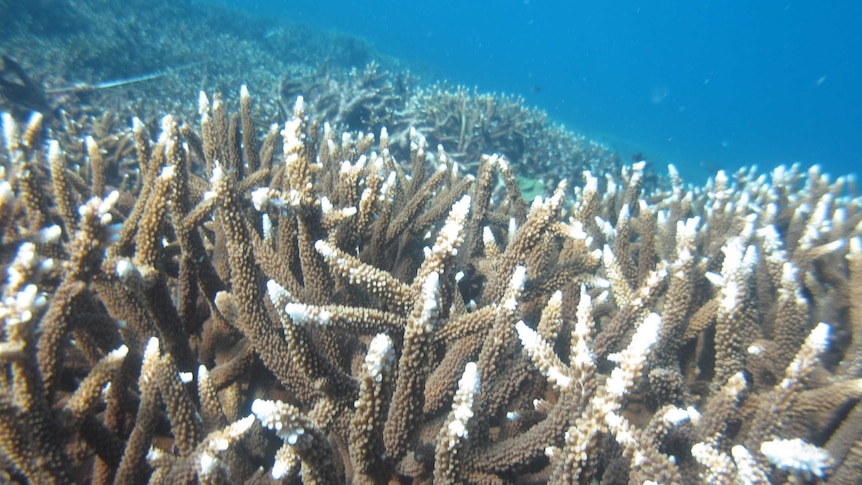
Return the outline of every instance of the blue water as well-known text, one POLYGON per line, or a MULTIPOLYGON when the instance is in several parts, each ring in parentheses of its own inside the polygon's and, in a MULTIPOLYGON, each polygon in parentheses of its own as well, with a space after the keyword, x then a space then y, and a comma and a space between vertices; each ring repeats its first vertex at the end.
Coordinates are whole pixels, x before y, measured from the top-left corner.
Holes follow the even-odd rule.
POLYGON ((519 94, 566 126, 617 147, 626 159, 630 153, 640 152, 659 164, 674 162, 684 174, 699 179, 708 171, 752 165, 767 169, 782 163, 820 164, 831 174, 858 172, 862 164, 862 77, 862 1, 653 0, 649 2, 631 1, 498 0, 474 1, 390 1, 248 0, 234 4, 279 19, 356 34, 370 40, 379 51, 430 67, 452 82, 478 86, 481 91, 500 91, 519 94))

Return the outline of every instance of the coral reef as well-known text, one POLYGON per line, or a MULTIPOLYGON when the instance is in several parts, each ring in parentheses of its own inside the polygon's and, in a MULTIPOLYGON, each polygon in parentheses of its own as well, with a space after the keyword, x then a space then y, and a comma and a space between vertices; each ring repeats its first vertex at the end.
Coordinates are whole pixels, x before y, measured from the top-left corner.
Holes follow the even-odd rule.
MULTIPOLYGON (((16 61, 47 92, 52 109, 61 107, 76 119, 83 114, 101 116, 107 109, 126 119, 136 116, 156 129, 161 116, 168 112, 185 119, 192 119, 196 112, 185 101, 194 97, 200 89, 235 94, 241 80, 255 86, 275 89, 282 73, 313 72, 322 62, 335 70, 343 71, 374 61, 391 69, 402 70, 397 60, 379 54, 366 40, 345 34, 317 31, 305 26, 279 23, 277 19, 254 16, 214 2, 143 0, 116 2, 98 1, 35 0, 31 2, 11 2, 7 8, 0 2, 0 52, 16 61), (111 89, 99 88, 107 82, 111 89), (137 79, 137 82, 114 82, 137 79)), ((0 93, 0 106, 6 112, 23 100, 0 93)), ((276 119, 278 103, 261 104, 257 107, 266 114, 266 119, 276 119)), ((40 111, 47 117, 52 115, 40 107, 40 111)))
MULTIPOLYGON (((197 114, 187 101, 201 90, 224 93, 233 102, 240 80, 265 93, 252 113, 259 126, 288 117, 297 95, 305 97, 307 114, 315 121, 328 122, 338 130, 377 133, 385 126, 391 134, 393 156, 408 158, 410 128, 418 128, 433 147, 441 143, 453 159, 474 175, 481 153, 498 153, 505 156, 520 175, 522 187, 530 193, 550 193, 561 179, 579 185, 584 169, 602 176, 607 172, 616 173, 622 164, 613 150, 554 124, 543 111, 528 107, 520 97, 485 93, 440 82, 426 66, 412 65, 382 54, 362 38, 253 16, 210 2, 153 0, 57 2, 51 9, 42 1, 10 5, 6 16, 0 16, 11 27, 0 30, 0 51, 6 58, 0 72, 0 110, 10 112, 22 123, 33 110, 43 113, 46 126, 59 130, 68 118, 87 128, 86 120, 110 116, 125 120, 137 116, 155 136, 164 113, 171 113, 179 120, 192 121, 197 114)), ((111 134, 128 139, 126 124, 111 134)))
POLYGON ((301 94, 307 101, 309 114, 315 119, 325 121, 344 130, 378 132, 385 127, 389 130, 393 154, 407 157, 412 128, 421 131, 431 146, 442 145, 448 155, 470 173, 475 175, 482 153, 498 153, 504 155, 516 170, 522 187, 527 187, 529 180, 540 182, 539 194, 552 192, 559 181, 565 180, 571 184, 583 184, 581 176, 585 170, 600 174, 617 172, 621 166, 619 156, 608 147, 587 139, 551 122, 543 111, 526 106, 522 97, 481 93, 461 86, 450 86, 445 83, 423 86, 408 73, 393 74, 372 63, 361 71, 354 69, 346 76, 324 69, 308 75, 282 77, 279 93, 285 105, 301 94))
POLYGON ((551 122, 543 111, 527 106, 522 97, 481 93, 477 89, 469 90, 461 86, 452 87, 442 83, 417 90, 407 110, 409 125, 418 129, 434 144, 442 144, 447 151, 469 169, 475 170, 482 153, 500 153, 508 159, 520 178, 528 177, 542 180, 548 193, 552 192, 558 182, 565 179, 571 184, 583 184, 582 173, 587 170, 594 173, 617 172, 621 166, 618 155, 608 147, 571 132, 551 122))
POLYGON ((243 87, 236 116, 222 97, 200 94, 195 125, 166 115, 154 140, 141 120, 134 119, 126 142, 83 133, 41 129, 44 118, 36 114, 25 124, 4 113, 0 173, 0 249, 4 267, 0 391, 0 454, 8 483, 395 483, 854 483, 862 471, 862 364, 862 204, 851 177, 832 179, 814 167, 719 173, 703 187, 685 186, 671 166, 668 190, 645 187, 643 162, 600 177, 587 170, 579 187, 561 181, 550 196, 525 201, 506 157, 479 154, 475 175, 465 174, 443 146, 431 150, 421 130, 410 131, 407 159, 393 154, 390 132, 340 132, 327 123, 312 122, 300 96, 283 125, 256 132, 252 97, 243 87), (120 173, 134 159, 139 173, 120 173))

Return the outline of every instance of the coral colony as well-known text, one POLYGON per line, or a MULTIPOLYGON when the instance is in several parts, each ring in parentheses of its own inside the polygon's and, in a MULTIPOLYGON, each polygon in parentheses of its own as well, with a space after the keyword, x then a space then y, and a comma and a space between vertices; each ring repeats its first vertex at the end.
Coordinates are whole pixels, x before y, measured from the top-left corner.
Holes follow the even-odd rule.
MULTIPOLYGON (((339 484, 718 484, 779 483, 856 484, 862 474, 862 208, 854 177, 829 177, 816 166, 715 173, 703 187, 684 184, 674 167, 653 167, 638 159, 626 165, 608 148, 558 127, 519 98, 439 83, 423 85, 391 63, 382 66, 360 41, 322 40, 302 30, 262 28, 258 45, 227 27, 217 5, 180 15, 197 4, 78 1, 63 18, 100 18, 86 38, 21 34, 38 16, 0 33, 4 53, 32 48, 44 53, 43 65, 26 56, 4 55, 0 78, 0 393, 0 483, 69 484, 339 484), (126 56, 103 33, 139 38, 147 45, 126 56), (115 59, 116 75, 100 77, 75 66, 96 66, 95 58, 115 59), (140 7, 134 26, 119 10, 127 3, 140 7), (279 63, 292 55, 303 60, 302 68, 279 63), (200 63, 200 52, 220 53, 200 63)), ((29 8, 0 3, 2 13, 29 8)))
POLYGON ((480 154, 474 175, 465 173, 442 146, 432 151, 419 129, 409 132, 409 160, 394 157, 389 133, 338 132, 329 124, 311 123, 301 96, 285 124, 259 133, 253 128, 251 95, 242 87, 239 116, 230 116, 225 100, 201 93, 196 125, 165 116, 155 140, 137 118, 131 125, 133 148, 103 147, 92 137, 43 140, 40 114, 23 123, 4 113, 0 220, 4 261, 0 393, 0 445, 7 483, 475 483, 853 483, 862 468, 862 418, 857 403, 862 391, 862 200, 853 197, 853 181, 795 167, 718 174, 703 188, 685 186, 670 166, 668 187, 645 187, 643 162, 598 176, 586 170, 578 187, 562 182, 547 196, 525 201, 505 156, 480 154), (130 155, 139 163, 137 175, 110 170, 130 155))

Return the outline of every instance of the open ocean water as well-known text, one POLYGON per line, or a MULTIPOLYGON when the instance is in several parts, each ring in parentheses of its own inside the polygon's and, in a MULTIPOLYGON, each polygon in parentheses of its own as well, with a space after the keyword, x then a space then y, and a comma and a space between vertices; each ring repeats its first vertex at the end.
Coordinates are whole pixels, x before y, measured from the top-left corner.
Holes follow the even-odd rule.
POLYGON ((624 159, 640 152, 659 167, 674 162, 689 181, 699 181, 719 168, 729 170, 756 164, 762 171, 783 163, 819 164, 830 174, 858 173, 862 163, 862 33, 862 1, 705 1, 701 0, 609 1, 518 0, 472 1, 455 0, 391 1, 246 0, 228 3, 271 18, 355 34, 368 39, 381 52, 434 71, 451 82, 477 86, 479 90, 515 93, 548 112, 554 120, 619 150, 624 159))

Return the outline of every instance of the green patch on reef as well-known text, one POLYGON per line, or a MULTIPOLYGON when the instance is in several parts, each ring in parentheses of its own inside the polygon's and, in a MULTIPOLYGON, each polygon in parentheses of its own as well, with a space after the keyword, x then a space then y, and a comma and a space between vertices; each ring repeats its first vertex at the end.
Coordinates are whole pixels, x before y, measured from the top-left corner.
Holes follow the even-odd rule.
POLYGON ((536 196, 545 196, 545 190, 544 183, 541 179, 526 177, 518 177, 517 179, 519 187, 525 201, 532 201, 536 196))

